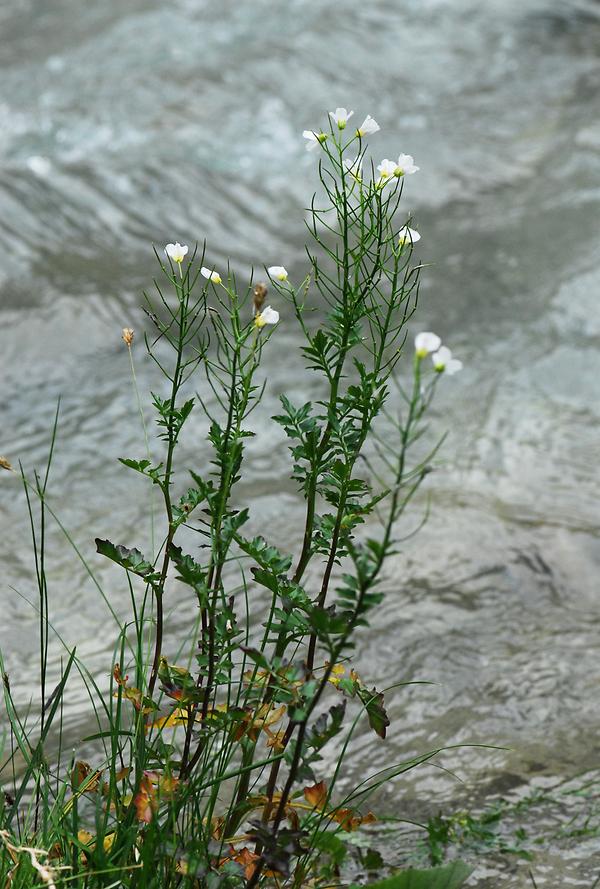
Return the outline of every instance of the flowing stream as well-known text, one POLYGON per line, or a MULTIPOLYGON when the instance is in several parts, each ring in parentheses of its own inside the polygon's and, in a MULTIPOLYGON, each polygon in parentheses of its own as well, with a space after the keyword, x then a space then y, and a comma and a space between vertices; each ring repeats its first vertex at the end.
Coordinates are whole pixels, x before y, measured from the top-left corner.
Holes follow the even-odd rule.
MULTIPOLYGON (((340 104, 375 117, 383 129, 369 140, 374 160, 410 152, 422 170, 406 183, 404 206, 422 235, 417 254, 426 263, 417 327, 438 331, 466 365, 461 375, 441 381, 431 435, 449 431, 438 468, 427 480, 430 520, 390 563, 385 579, 390 595, 360 639, 356 660, 366 679, 381 688, 412 679, 433 683, 388 693, 392 729, 385 744, 366 733, 357 738, 347 764, 347 785, 372 770, 438 746, 481 743, 505 749, 463 748, 448 751, 431 766, 390 782, 379 792, 377 810, 414 819, 556 784, 599 766, 600 503, 600 3, 595 0, 341 0, 172 1, 110 0, 83 6, 73 0, 13 0, 0 7, 0 454, 30 470, 45 461, 58 396, 63 400, 48 499, 121 615, 129 605, 122 577, 94 552, 93 537, 149 547, 147 490, 136 476, 116 463, 119 456, 144 457, 144 444, 120 328, 131 325, 139 333, 134 351, 140 389, 161 385, 140 341, 145 319, 138 305, 156 270, 151 243, 208 241, 209 261, 247 277, 252 267, 284 263, 295 281, 305 274, 303 210, 316 184, 315 156, 305 152, 301 131, 324 123, 324 112, 340 104)), ((24 706, 37 689, 37 616, 26 600, 37 596, 24 497, 17 477, 0 474, 0 644, 15 695, 24 706)), ((111 668, 116 631, 104 602, 59 528, 48 528, 47 568, 54 627, 103 683, 111 668)), ((290 460, 279 431, 260 421, 260 435, 250 443, 242 496, 251 503, 254 525, 284 548, 296 540, 303 508, 287 475, 290 460)), ((590 886, 600 873, 600 841, 591 834, 542 844, 533 863, 499 855, 480 858, 470 887, 530 887, 529 867, 539 887, 590 886)), ((319 391, 303 369, 293 324, 283 317, 264 359, 269 376, 262 417, 276 412, 279 392, 304 401, 319 391)), ((67 699, 63 723, 72 743, 90 731, 90 704, 76 681, 67 699)), ((201 416, 183 444, 188 463, 205 459, 201 416)), ((194 616, 173 590, 173 639, 194 616)), ((532 811, 527 830, 544 837, 554 830, 543 812, 532 811)), ((65 648, 51 642, 51 670, 58 670, 65 648)), ((404 530, 417 524, 427 499, 423 495, 404 530)))

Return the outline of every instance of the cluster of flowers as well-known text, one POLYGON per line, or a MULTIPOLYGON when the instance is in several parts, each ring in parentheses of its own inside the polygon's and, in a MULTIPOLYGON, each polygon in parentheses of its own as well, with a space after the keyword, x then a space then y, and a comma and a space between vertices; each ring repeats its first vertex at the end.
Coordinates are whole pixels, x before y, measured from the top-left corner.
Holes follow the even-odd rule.
MULTIPOLYGON (((377 168, 380 175, 376 183, 377 187, 383 187, 386 183, 398 178, 416 173, 420 168, 415 164, 412 156, 407 154, 400 154, 397 161, 383 159, 377 168)), ((307 141, 306 147, 308 151, 312 151, 327 140, 327 134, 321 131, 304 130, 302 135, 307 141)), ((356 129, 355 135, 360 139, 379 131, 381 126, 368 114, 361 126, 356 129)), ((345 130, 348 120, 354 115, 353 111, 348 112, 346 108, 340 107, 328 114, 340 130, 345 130)), ((362 171, 360 161, 358 157, 353 160, 349 159, 344 159, 344 165, 354 180, 358 182, 362 182, 362 171)))
MULTIPOLYGON (((266 325, 270 325, 278 323, 279 319, 279 313, 269 305, 265 308, 255 312, 254 320, 254 324, 259 330, 266 325)), ((188 252, 189 248, 176 242, 167 244, 165 248, 165 252, 170 259, 178 265, 181 273, 181 264, 188 252)), ((288 277, 287 270, 282 266, 271 266, 267 270, 270 277, 281 282, 287 281, 288 277)), ((201 275, 216 285, 222 285, 222 278, 218 271, 203 266, 201 269, 201 275)))
POLYGON ((462 369, 463 365, 461 361, 452 357, 452 353, 450 349, 441 344, 441 338, 436 334, 432 332, 420 332, 415 339, 415 350, 416 356, 419 361, 431 354, 433 364, 436 372, 452 375, 458 372, 462 369))
MULTIPOLYGON (((401 153, 396 161, 385 158, 377 167, 379 176, 375 183, 377 188, 382 188, 388 183, 405 176, 418 172, 420 168, 415 164, 414 159, 411 155, 401 153)), ((354 183, 362 183, 362 164, 359 156, 353 159, 343 158, 343 166, 354 183)), ((308 151, 312 151, 325 142, 328 136, 323 132, 304 130, 303 137, 307 140, 306 147, 308 151)), ((340 131, 345 130, 348 120, 354 115, 353 111, 348 112, 346 108, 340 107, 328 113, 340 131)), ((360 139, 379 131, 381 126, 368 114, 361 126, 356 129, 355 135, 360 139)), ((406 226, 399 232, 399 246, 402 247, 409 242, 413 244, 420 240, 421 236, 417 231, 406 226)))
MULTIPOLYGON (((435 372, 452 375, 462 369, 462 362, 452 357, 450 349, 442 345, 440 337, 431 332, 421 332, 415 339, 416 356, 419 361, 431 354, 435 372)), ((400 153, 397 162, 385 158, 377 167, 379 177, 375 184, 380 187, 398 178, 416 173, 419 169, 411 155, 400 153)), ((265 326, 279 323, 279 313, 270 306, 262 309, 262 299, 257 298, 255 290, 254 317, 254 324, 259 329, 265 326)), ((188 252, 188 247, 177 243, 166 245, 165 251, 170 260, 178 265, 181 274, 181 264, 188 252)), ((398 244, 401 249, 408 243, 413 244, 421 239, 419 232, 406 225, 399 231, 398 244)), ((362 183, 362 170, 360 158, 352 159, 345 158, 343 162, 348 173, 355 182, 362 183)), ((355 112, 348 112, 346 108, 340 107, 328 113, 341 132, 355 112)), ((307 148, 310 152, 326 141, 327 133, 305 130, 302 135, 307 141, 307 148)), ((356 129, 356 136, 360 139, 379 131, 380 127, 371 116, 367 115, 361 126, 356 129)), ((279 282, 287 282, 288 273, 284 266, 272 266, 267 269, 268 277, 279 282)), ((215 285, 223 285, 221 275, 213 268, 201 267, 201 274, 215 285)))

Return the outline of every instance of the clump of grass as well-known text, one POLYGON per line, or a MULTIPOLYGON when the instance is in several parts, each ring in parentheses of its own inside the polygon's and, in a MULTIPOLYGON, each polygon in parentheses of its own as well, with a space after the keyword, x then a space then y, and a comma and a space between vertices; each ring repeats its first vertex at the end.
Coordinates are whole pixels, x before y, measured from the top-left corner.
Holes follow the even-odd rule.
MULTIPOLYGON (((206 250, 171 244, 157 256, 160 272, 153 297, 144 297, 151 328, 144 340, 162 381, 151 397, 162 456, 156 461, 145 425, 143 457, 124 457, 120 463, 143 477, 162 505, 162 517, 151 508, 153 551, 145 554, 131 541, 96 540, 97 552, 120 566, 131 603, 131 619, 119 626, 109 694, 103 694, 74 651, 68 651, 58 685, 48 688, 47 657, 51 623, 44 559, 47 520, 54 515, 47 497, 49 463, 44 476, 22 474, 29 509, 39 596, 41 713, 34 725, 24 719, 5 675, 4 696, 10 723, 10 763, 18 749, 26 765, 20 779, 4 770, 5 805, 0 811, 2 847, 0 885, 169 887, 318 886, 337 882, 345 836, 376 821, 367 801, 377 787, 436 755, 437 749, 369 775, 349 793, 338 792, 337 781, 358 724, 364 716, 376 739, 385 739, 389 724, 384 696, 352 662, 355 636, 383 600, 382 579, 386 560, 400 545, 394 530, 431 468, 439 443, 423 452, 425 420, 440 378, 461 368, 434 333, 422 333, 407 347, 407 325, 416 310, 421 265, 412 254, 418 235, 398 213, 405 177, 419 170, 408 155, 375 166, 366 159, 365 135, 379 128, 369 117, 358 130, 348 129, 345 109, 336 109, 328 133, 304 133, 318 151, 320 188, 308 212, 307 277, 294 285, 282 265, 268 268, 269 284, 251 281, 241 288, 234 274, 216 271, 206 250), (272 419, 289 439, 290 474, 305 504, 303 527, 283 551, 262 535, 248 533, 252 504, 243 504, 239 484, 245 473, 245 445, 256 432, 249 419, 263 395, 271 338, 292 321, 298 327, 305 366, 320 378, 321 399, 300 404, 283 394, 280 413, 272 419), (97 746, 93 764, 74 758, 65 766, 60 729, 64 688, 75 669, 85 678, 99 730, 85 740, 97 746), (181 466, 180 444, 192 413, 202 415, 211 458, 207 465, 181 466), (186 643, 175 643, 165 614, 180 584, 197 603, 186 643), (339 756, 332 774, 326 774, 324 751, 331 746, 339 756), (403 360, 408 384, 397 373, 403 360), (253 619, 267 603, 263 622, 253 619)), ((122 336, 132 356, 134 332, 126 327, 122 336)))

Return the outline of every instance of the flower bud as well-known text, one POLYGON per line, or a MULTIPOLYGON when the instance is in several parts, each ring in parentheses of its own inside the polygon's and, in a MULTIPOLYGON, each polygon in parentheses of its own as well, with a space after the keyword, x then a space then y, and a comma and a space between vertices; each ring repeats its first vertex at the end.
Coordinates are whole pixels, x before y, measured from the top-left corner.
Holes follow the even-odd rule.
POLYGON ((253 311, 254 315, 258 314, 261 310, 266 298, 268 291, 266 284, 262 282, 260 282, 255 285, 253 292, 253 311))

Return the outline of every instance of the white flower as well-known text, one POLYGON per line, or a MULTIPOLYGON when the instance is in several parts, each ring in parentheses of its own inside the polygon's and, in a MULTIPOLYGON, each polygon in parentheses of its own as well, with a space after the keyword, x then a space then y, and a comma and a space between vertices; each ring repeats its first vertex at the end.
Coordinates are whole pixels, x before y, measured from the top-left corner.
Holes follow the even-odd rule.
POLYGON ((380 181, 393 177, 400 178, 404 176, 413 174, 419 170, 420 168, 414 164, 414 159, 409 155, 400 154, 397 163, 396 162, 385 159, 379 164, 377 168, 380 173, 380 181))
POLYGON ((171 243, 166 245, 165 250, 170 259, 179 264, 181 263, 188 252, 188 246, 182 246, 177 242, 174 244, 171 243))
POLYGON ((217 285, 222 283, 222 279, 218 272, 210 269, 206 267, 201 267, 201 274, 212 282, 217 285))
POLYGON ((405 175, 410 175, 416 173, 420 168, 415 165, 412 155, 400 154, 398 158, 396 169, 394 171, 394 175, 397 177, 401 177, 405 175))
POLYGON ((367 116, 361 125, 357 130, 357 135, 362 138, 367 135, 373 134, 380 130, 379 126, 373 118, 369 114, 367 116))
POLYGON ((398 243, 400 247, 404 246, 408 242, 413 244, 417 242, 422 238, 418 231, 412 229, 407 225, 400 230, 399 235, 398 243))
POLYGON ((346 128, 347 122, 354 113, 354 111, 347 112, 346 108, 336 108, 335 112, 329 112, 330 116, 337 125, 340 131, 346 128))
POLYGON ((343 163, 345 168, 348 173, 355 181, 360 183, 362 180, 362 165, 358 156, 354 159, 344 158, 343 163))
POLYGON ((452 358, 452 353, 450 349, 442 345, 432 356, 432 360, 436 371, 440 373, 444 372, 449 375, 453 375, 462 369, 463 365, 460 360, 452 358))
POLYGON ((385 180, 389 178, 394 176, 395 172, 396 166, 395 162, 388 159, 384 159, 378 166, 377 168, 380 173, 380 180, 385 180))
POLYGON ((432 332, 420 332, 415 339, 415 349, 418 358, 424 358, 430 353, 435 352, 441 347, 441 340, 439 336, 432 332))
POLYGON ((279 313, 268 305, 264 310, 255 316, 254 321, 255 326, 260 329, 266 325, 276 324, 279 320, 279 313))
POLYGON ((316 149, 318 145, 324 142, 327 138, 327 134, 323 133, 318 133, 308 130, 303 131, 303 136, 307 141, 306 148, 308 151, 312 151, 316 149))
POLYGON ((288 279, 288 273, 284 266, 272 266, 267 269, 269 276, 283 282, 288 279))
POLYGON ((397 166, 395 162, 385 158, 377 167, 380 175, 375 184, 381 188, 390 182, 393 182, 395 177, 395 173, 397 166))

